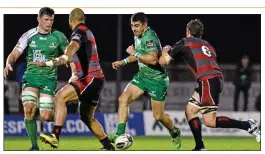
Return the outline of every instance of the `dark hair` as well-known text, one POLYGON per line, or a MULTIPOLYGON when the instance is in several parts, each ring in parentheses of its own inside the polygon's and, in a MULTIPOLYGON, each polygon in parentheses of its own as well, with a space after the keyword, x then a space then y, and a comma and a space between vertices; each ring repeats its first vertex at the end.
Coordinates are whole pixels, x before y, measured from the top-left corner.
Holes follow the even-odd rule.
POLYGON ((131 21, 135 21, 133 22, 140 21, 141 23, 145 23, 146 22, 147 24, 148 20, 148 19, 146 15, 144 14, 146 13, 140 12, 136 13, 131 16, 131 21))
POLYGON ((54 15, 54 10, 52 8, 46 7, 44 7, 40 9, 39 12, 38 16, 40 17, 44 15, 46 15, 50 16, 54 15))
POLYGON ((199 19, 194 19, 196 20, 191 20, 187 25, 187 27, 189 30, 192 36, 195 37, 201 38, 203 34, 204 29, 204 25, 203 24, 199 19))

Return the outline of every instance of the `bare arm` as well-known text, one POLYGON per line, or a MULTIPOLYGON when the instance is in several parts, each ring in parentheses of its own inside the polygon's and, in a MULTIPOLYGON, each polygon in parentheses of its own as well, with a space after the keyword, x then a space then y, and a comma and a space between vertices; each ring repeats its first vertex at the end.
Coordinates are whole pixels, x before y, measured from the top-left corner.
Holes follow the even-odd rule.
POLYGON ((20 56, 22 53, 21 51, 22 49, 16 46, 17 47, 14 47, 13 51, 10 53, 6 61, 6 66, 4 70, 4 77, 6 78, 9 72, 9 71, 13 71, 12 65, 13 65, 20 56))
POLYGON ((77 42, 72 40, 68 46, 67 47, 64 55, 68 56, 69 57, 69 61, 72 61, 72 55, 78 51, 80 47, 80 44, 77 42))
POLYGON ((29 64, 34 64, 41 67, 45 66, 56 67, 63 65, 69 64, 72 60, 72 55, 77 52, 80 46, 78 42, 72 40, 68 46, 66 47, 65 52, 63 55, 59 57, 46 62, 29 62, 29 64))
POLYGON ((165 66, 169 64, 172 58, 166 53, 167 54, 163 55, 159 58, 159 63, 160 65, 165 66))
POLYGON ((72 73, 71 77, 68 82, 68 83, 73 82, 79 79, 78 76, 76 68, 74 63, 72 63, 74 62, 70 63, 70 65, 72 73))
POLYGON ((14 47, 13 51, 10 53, 6 61, 6 65, 7 64, 13 65, 20 56, 22 53, 20 50, 22 50, 20 48, 16 46, 17 47, 14 47))
POLYGON ((151 53, 143 55, 139 55, 138 57, 139 61, 144 62, 142 63, 147 64, 156 65, 158 61, 158 53, 156 52, 151 52, 151 53))
POLYGON ((70 65, 72 73, 72 76, 75 75, 77 76, 77 71, 74 63, 72 62, 71 61, 70 65))
POLYGON ((112 65, 113 69, 117 69, 129 63, 132 63, 138 60, 136 58, 135 56, 128 56, 128 57, 122 60, 113 62, 112 65))
POLYGON ((80 46, 78 42, 74 41, 71 41, 69 45, 66 48, 66 50, 64 54, 58 58, 57 57, 54 61, 53 59, 53 66, 57 67, 58 66, 67 64, 67 62, 71 62, 72 60, 72 55, 77 52, 80 46))
POLYGON ((128 57, 121 61, 125 61, 125 59, 126 59, 129 61, 125 64, 129 63, 132 63, 138 60, 137 59, 135 56, 128 56, 128 57))
MULTIPOLYGON (((142 55, 138 52, 136 52, 133 45, 132 45, 128 47, 126 51, 128 54, 135 57, 135 62, 138 58, 140 60, 138 61, 144 62, 142 63, 154 65, 157 64, 158 60, 158 53, 156 52, 151 52, 147 54, 142 55)), ((126 62, 125 64, 127 64, 126 62)))
POLYGON ((170 51, 170 46, 165 46, 163 49, 162 54, 159 59, 159 64, 163 66, 165 66, 169 64, 171 62, 172 58, 168 53, 169 49, 170 51))

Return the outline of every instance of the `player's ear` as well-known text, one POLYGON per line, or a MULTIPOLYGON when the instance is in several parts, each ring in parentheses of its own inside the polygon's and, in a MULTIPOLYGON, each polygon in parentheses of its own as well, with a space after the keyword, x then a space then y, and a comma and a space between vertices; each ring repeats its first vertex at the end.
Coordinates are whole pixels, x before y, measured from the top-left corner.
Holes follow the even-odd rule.
POLYGON ((147 22, 144 22, 143 25, 145 27, 147 27, 147 22))
POLYGON ((190 31, 187 27, 186 30, 186 37, 190 36, 190 31))
POLYGON ((69 24, 73 23, 72 22, 72 19, 70 15, 69 20, 69 24))
POLYGON ((37 21, 40 22, 40 18, 41 17, 37 16, 37 21))

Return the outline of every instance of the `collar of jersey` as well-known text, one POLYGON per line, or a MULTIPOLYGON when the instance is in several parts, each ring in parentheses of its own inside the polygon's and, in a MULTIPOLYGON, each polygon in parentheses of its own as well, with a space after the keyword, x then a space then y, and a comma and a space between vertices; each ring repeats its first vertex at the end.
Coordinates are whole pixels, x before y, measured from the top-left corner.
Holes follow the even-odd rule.
POLYGON ((73 30, 73 31, 77 30, 80 25, 84 25, 85 27, 85 24, 84 23, 81 23, 77 24, 73 30))
POLYGON ((147 27, 147 28, 144 32, 140 37, 137 38, 139 38, 143 37, 145 34, 150 28, 151 27, 147 27))
POLYGON ((51 33, 53 29, 51 29, 51 31, 49 33, 45 34, 43 34, 38 31, 39 29, 38 25, 37 28, 37 30, 38 34, 46 36, 44 35, 48 35, 51 34, 51 33))

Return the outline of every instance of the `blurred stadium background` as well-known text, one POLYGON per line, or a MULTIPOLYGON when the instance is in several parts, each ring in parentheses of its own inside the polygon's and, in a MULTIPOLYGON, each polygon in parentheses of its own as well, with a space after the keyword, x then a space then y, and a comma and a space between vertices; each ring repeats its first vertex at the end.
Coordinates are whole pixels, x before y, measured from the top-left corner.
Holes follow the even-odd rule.
MULTIPOLYGON (((178 40, 185 36, 185 29, 186 23, 193 19, 198 18, 203 22, 205 27, 204 38, 215 47, 218 57, 219 64, 223 70, 225 79, 225 86, 220 98, 220 105, 218 115, 225 115, 237 119, 245 119, 254 118, 260 123, 260 87, 261 37, 261 15, 158 15, 153 14, 148 16, 150 27, 155 30, 159 37, 163 46, 168 44, 172 45, 178 40), (252 83, 249 90, 248 105, 247 111, 243 111, 243 93, 239 98, 239 110, 235 112, 233 107, 235 86, 233 84, 236 77, 236 65, 240 62, 241 58, 244 54, 248 54, 253 69, 251 79, 252 83)), ((126 66, 117 72, 111 68, 111 62, 116 60, 125 58, 127 56, 125 49, 133 43, 133 35, 130 29, 130 15, 98 15, 94 14, 86 16, 88 26, 95 35, 102 67, 106 77, 107 82, 103 91, 99 105, 97 110, 96 117, 101 123, 107 133, 113 132, 116 128, 117 116, 117 99, 122 90, 131 79, 137 71, 137 65, 133 64, 126 66)), ((165 109, 174 119, 175 125, 181 128, 183 137, 182 138, 183 142, 181 150, 190 150, 194 147, 194 143, 190 129, 184 113, 185 106, 196 85, 194 78, 183 61, 179 58, 171 65, 167 67, 171 83, 168 92, 165 109)), ((129 150, 173 150, 167 130, 154 120, 152 116, 149 97, 144 96, 130 105, 130 115, 127 127, 127 132, 134 136, 135 141, 133 145, 129 150)), ((5 81, 5 95, 4 106, 5 110, 4 119, 4 150, 28 150, 30 144, 24 124, 22 109, 19 101, 20 92, 20 88, 16 78, 16 72, 20 69, 14 66, 14 70, 5 81)), ((101 147, 100 143, 95 139, 79 118, 78 113, 78 102, 70 102, 68 105, 68 116, 63 129, 59 150, 96 150, 101 147)), ((235 129, 214 129, 203 127, 203 134, 207 150, 260 150, 260 145, 246 132, 235 129)), ((4 17, 4 64, 8 55, 12 50, 19 38, 23 33, 37 25, 36 15, 22 15, 6 14, 4 17), (23 23, 18 28, 17 23, 23 23)), ((71 33, 68 23, 68 15, 60 15, 55 16, 54 28, 64 32, 68 39, 71 33)), ((58 70, 58 89, 66 84, 71 74, 69 69, 61 66, 58 70)), ((44 133, 50 133, 53 127, 53 123, 44 123, 44 133)), ((43 150, 52 150, 49 146, 41 143, 39 147, 43 150)), ((19 66, 23 59, 19 59, 16 66, 19 66)))

